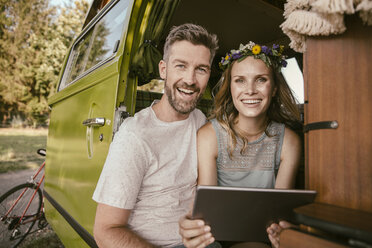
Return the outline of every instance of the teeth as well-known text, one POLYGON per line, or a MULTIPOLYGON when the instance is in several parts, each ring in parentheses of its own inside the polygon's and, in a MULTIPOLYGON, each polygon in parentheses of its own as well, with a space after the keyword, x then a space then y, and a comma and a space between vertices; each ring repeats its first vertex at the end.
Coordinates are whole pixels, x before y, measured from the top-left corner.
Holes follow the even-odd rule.
POLYGON ((191 94, 195 92, 193 91, 188 89, 182 88, 178 88, 178 90, 182 92, 187 94, 191 94))
POLYGON ((260 103, 262 100, 242 100, 243 103, 250 104, 260 103))

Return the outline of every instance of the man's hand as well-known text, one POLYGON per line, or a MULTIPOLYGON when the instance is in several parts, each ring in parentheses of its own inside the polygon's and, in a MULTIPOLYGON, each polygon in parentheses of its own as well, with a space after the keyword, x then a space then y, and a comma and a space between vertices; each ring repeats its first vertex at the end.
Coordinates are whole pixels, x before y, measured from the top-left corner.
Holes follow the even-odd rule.
POLYGON ((271 242, 273 248, 279 248, 280 244, 280 233, 281 233, 283 229, 291 228, 296 226, 286 221, 280 221, 279 224, 275 223, 271 224, 267 229, 268 236, 271 242))
POLYGON ((188 248, 202 248, 214 242, 214 240, 215 240, 210 231, 211 230, 210 226, 205 225, 204 221, 202 220, 192 220, 187 216, 183 216, 179 221, 179 232, 182 237, 183 244, 188 248))

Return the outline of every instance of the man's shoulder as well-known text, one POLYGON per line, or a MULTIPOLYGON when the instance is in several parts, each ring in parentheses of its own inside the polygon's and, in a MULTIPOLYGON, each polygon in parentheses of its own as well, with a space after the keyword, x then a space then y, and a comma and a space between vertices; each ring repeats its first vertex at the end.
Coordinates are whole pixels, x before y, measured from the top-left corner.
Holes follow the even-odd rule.
POLYGON ((151 118, 151 107, 146 107, 148 108, 143 109, 135 114, 134 116, 126 118, 123 123, 122 122, 121 128, 126 128, 124 129, 135 131, 133 130, 141 128, 144 126, 142 125, 148 124, 151 118))
POLYGON ((194 120, 195 120, 199 127, 203 126, 207 121, 207 119, 204 113, 200 110, 196 108, 190 113, 190 114, 194 120))
POLYGON ((205 114, 204 114, 200 109, 196 108, 191 112, 199 118, 206 118, 205 114))
POLYGON ((149 125, 151 125, 151 115, 149 107, 146 108, 136 113, 134 116, 126 118, 120 126, 119 131, 118 129, 118 134, 123 135, 128 135, 139 138, 142 136, 143 132, 149 128, 150 128, 149 125))

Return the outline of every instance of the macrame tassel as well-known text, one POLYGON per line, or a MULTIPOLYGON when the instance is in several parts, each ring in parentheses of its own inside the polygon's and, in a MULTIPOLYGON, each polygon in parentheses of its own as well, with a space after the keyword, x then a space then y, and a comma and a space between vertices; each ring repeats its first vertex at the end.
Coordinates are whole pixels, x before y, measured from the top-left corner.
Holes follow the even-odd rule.
POLYGON ((285 34, 288 35, 291 40, 290 47, 298 52, 303 52, 306 50, 305 43, 305 36, 315 36, 320 35, 324 36, 332 34, 338 34, 344 32, 346 28, 343 21, 343 14, 321 14, 302 10, 298 10, 291 13, 288 17, 280 26, 285 34))
POLYGON ((336 34, 344 32, 346 28, 343 22, 343 15, 339 14, 322 14, 300 10, 292 12, 288 17, 281 25, 282 29, 292 30, 298 33, 305 35, 323 35, 336 34))
POLYGON ((356 8, 356 11, 358 11, 360 16, 364 23, 364 24, 368 25, 372 25, 372 1, 370 0, 362 0, 356 8))
POLYGON ((310 4, 315 0, 288 0, 286 4, 285 2, 284 8, 284 12, 283 14, 285 18, 287 18, 289 14, 296 10, 306 10, 310 9, 310 4))
POLYGON ((295 51, 300 53, 304 53, 306 50, 306 36, 300 34, 291 30, 287 29, 283 29, 283 33, 285 33, 290 39, 290 41, 289 46, 295 51))
POLYGON ((355 12, 353 4, 353 0, 317 0, 311 4, 312 8, 312 10, 320 13, 333 14, 352 14, 355 12))

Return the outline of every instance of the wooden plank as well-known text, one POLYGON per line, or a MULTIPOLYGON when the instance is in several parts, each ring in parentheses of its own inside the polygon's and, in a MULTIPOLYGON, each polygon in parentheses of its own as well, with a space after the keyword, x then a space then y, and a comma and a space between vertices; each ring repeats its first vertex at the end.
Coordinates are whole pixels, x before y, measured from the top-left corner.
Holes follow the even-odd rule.
POLYGON ((280 235, 280 247, 283 248, 299 248, 297 247, 306 248, 343 248, 350 247, 348 246, 324 239, 308 234, 296 230, 288 229, 287 229, 282 231, 280 235))
POLYGON ((358 240, 372 244, 372 213, 324 204, 314 203, 294 209, 297 219, 300 223, 328 233, 349 239, 358 240))
POLYGON ((329 204, 368 212, 372 213, 372 64, 371 60, 372 50, 372 27, 363 26, 359 17, 353 16, 346 18, 347 30, 343 35, 320 37, 310 37, 307 41, 307 51, 304 56, 305 99, 309 102, 305 108, 305 124, 322 121, 338 120, 339 126, 336 130, 327 129, 310 131, 305 135, 306 183, 306 188, 318 191, 316 202, 329 204))

